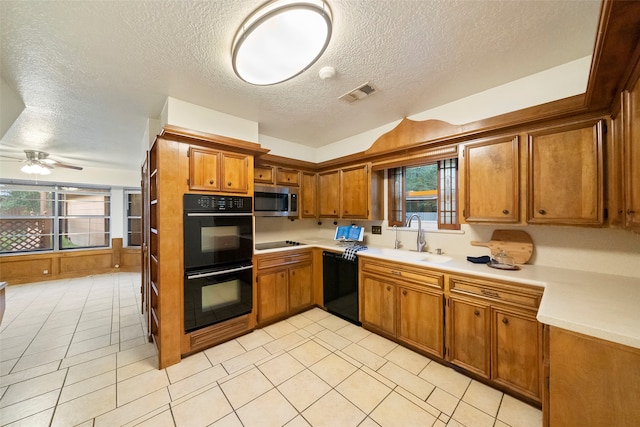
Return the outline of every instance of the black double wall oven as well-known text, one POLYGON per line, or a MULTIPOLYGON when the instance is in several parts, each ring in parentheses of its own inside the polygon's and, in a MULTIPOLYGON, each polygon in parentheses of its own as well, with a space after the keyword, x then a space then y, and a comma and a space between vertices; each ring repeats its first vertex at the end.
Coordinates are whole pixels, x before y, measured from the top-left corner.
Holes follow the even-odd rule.
POLYGON ((191 194, 185 194, 183 199, 184 215, 184 324, 186 333, 233 318, 250 313, 252 309, 252 263, 253 239, 252 197, 191 194))

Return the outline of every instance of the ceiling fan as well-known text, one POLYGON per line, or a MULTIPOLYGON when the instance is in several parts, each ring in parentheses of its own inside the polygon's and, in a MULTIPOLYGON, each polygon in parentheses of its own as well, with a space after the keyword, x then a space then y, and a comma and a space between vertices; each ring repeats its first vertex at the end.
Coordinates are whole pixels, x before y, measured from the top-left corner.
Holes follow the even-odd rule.
POLYGON ((77 170, 81 170, 84 168, 77 166, 68 164, 49 158, 49 153, 35 150, 24 150, 27 159, 21 159, 8 156, 0 155, 2 157, 25 163, 21 170, 23 172, 31 174, 47 175, 50 173, 50 169, 57 167, 72 169, 77 170))

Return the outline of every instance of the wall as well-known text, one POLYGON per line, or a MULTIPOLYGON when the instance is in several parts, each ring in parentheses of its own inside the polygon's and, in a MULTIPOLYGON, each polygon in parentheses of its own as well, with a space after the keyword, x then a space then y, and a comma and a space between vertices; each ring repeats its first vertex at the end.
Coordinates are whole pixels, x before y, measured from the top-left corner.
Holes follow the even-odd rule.
POLYGON ((257 143, 259 140, 258 127, 258 123, 253 121, 237 117, 185 102, 172 97, 168 97, 160 117, 160 123, 162 127, 168 124, 199 131, 257 143))
MULTIPOLYGON (((617 229, 552 226, 522 226, 518 227, 479 225, 462 225, 460 231, 427 231, 426 238, 429 252, 439 248, 446 253, 461 256, 472 256, 491 255, 488 248, 471 246, 470 241, 489 241, 494 229, 516 229, 526 231, 532 238, 534 245, 534 252, 529 264, 539 265, 634 277, 640 277, 640 235, 617 229)), ((286 218, 256 218, 256 242, 288 240, 332 240, 336 226, 333 219, 320 219, 321 225, 315 220, 308 219, 291 221, 286 218)), ((387 221, 357 221, 337 220, 338 225, 354 224, 365 227, 365 245, 393 248, 395 239, 394 230, 387 226, 387 221), (382 225, 382 235, 371 235, 371 225, 382 225)), ((415 248, 417 233, 415 229, 399 228, 397 237, 402 243, 402 250, 411 250, 415 248)))

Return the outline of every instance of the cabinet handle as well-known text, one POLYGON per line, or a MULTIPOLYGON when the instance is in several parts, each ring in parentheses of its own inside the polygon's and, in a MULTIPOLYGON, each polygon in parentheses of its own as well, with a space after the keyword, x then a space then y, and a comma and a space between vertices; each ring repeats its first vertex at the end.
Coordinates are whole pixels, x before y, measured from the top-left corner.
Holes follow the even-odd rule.
POLYGON ((538 210, 538 213, 542 215, 545 215, 546 213, 547 212, 543 209, 539 209, 541 210, 538 210))
POLYGON ((481 293, 486 296, 495 298, 499 298, 499 293, 490 291, 483 289, 482 288, 481 293))
POLYGON ((502 323, 506 325, 508 325, 509 322, 507 318, 506 317, 502 319, 502 323))
POLYGON ((474 313, 475 316, 479 316, 480 314, 479 310, 475 310, 474 313))
POLYGON ((628 209, 627 212, 628 215, 631 215, 636 213, 636 211, 634 210, 628 209))
POLYGON ((505 209, 501 212, 506 215, 509 214, 509 210, 505 209))
POLYGON ((404 297, 405 296, 407 295, 407 291, 405 290, 404 289, 402 293, 404 297))

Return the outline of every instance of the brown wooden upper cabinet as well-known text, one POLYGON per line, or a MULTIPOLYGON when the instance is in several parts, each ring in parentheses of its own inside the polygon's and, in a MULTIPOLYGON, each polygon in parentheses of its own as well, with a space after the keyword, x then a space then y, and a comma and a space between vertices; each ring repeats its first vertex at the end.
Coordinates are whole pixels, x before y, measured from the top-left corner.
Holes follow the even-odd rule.
POLYGON ((225 152, 212 149, 191 146, 189 149, 189 190, 247 193, 249 189, 249 156, 242 154, 225 152))
POLYGON ((487 139, 465 144, 463 153, 465 174, 465 200, 464 217, 467 222, 480 223, 515 223, 520 220, 519 209, 520 200, 519 195, 519 136, 507 136, 507 137, 487 139))
POLYGON ((319 217, 340 218, 340 207, 339 203, 340 199, 340 170, 318 173, 318 193, 319 217))
POLYGON ((300 176, 300 172, 297 170, 287 169, 281 168, 277 168, 276 175, 276 184, 279 185, 295 186, 299 186, 300 176))
POLYGON ((254 166, 254 182, 258 183, 262 183, 271 184, 274 182, 274 167, 270 166, 254 166))
POLYGON ((297 170, 271 166, 259 165, 261 166, 255 166, 254 171, 254 182, 267 184, 271 184, 291 186, 300 186, 300 172, 297 170))
POLYGON ((341 191, 340 195, 341 203, 341 218, 368 218, 369 209, 368 206, 370 187, 369 189, 369 165, 361 165, 348 168, 341 169, 341 191))
POLYGON ((299 211, 301 218, 315 218, 318 216, 317 207, 317 176, 315 173, 307 172, 302 172, 301 193, 300 197, 301 203, 301 207, 299 211))
POLYGON ((580 225, 602 225, 604 216, 603 197, 603 152, 604 124, 602 120, 590 120, 557 127, 548 128, 528 133, 527 138, 528 173, 527 218, 528 223, 538 223, 580 225))
POLYGON ((382 219, 383 212, 382 197, 383 171, 371 171, 370 163, 363 165, 358 165, 337 170, 318 173, 318 200, 320 217, 335 218, 364 219, 382 219))

